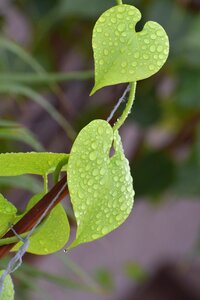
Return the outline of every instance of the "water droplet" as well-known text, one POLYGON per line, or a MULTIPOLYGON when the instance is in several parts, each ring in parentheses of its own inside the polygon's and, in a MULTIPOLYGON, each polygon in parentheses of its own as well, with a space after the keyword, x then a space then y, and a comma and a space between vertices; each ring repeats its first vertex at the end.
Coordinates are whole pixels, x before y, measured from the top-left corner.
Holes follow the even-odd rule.
POLYGON ((110 52, 106 49, 104 49, 104 55, 108 55, 109 53, 110 52))
POLYGON ((125 11, 125 7, 123 6, 118 6, 118 10, 117 8, 118 12, 124 12, 125 11))
POLYGON ((126 63, 125 61, 121 63, 121 67, 126 67, 127 65, 127 61, 126 63))
POLYGON ((121 187, 121 192, 124 192, 126 189, 124 185, 121 187))
POLYGON ((103 65, 104 64, 104 60, 102 58, 99 62, 100 65, 103 65))
POLYGON ((79 198, 82 199, 84 198, 84 196, 82 192, 82 191, 79 190, 78 193, 79 198))
POLYGON ((123 15, 121 14, 117 14, 117 18, 120 19, 124 18, 123 17, 123 15))
POLYGON ((99 20, 100 23, 104 23, 105 22, 105 18, 103 17, 102 16, 99 20))
POLYGON ((122 54, 126 51, 126 48, 121 48, 120 51, 122 54))
POLYGON ((114 178, 113 178, 115 182, 117 182, 119 178, 117 177, 119 176, 114 176, 114 178))
POLYGON ((119 213, 116 217, 117 222, 118 221, 121 221, 122 217, 119 213))
POLYGON ((96 31, 99 33, 101 33, 102 32, 102 28, 98 27, 97 27, 96 31))
POLYGON ((99 236, 98 234, 92 234, 92 239, 96 239, 100 237, 99 236))
POLYGON ((147 60, 148 58, 149 60, 149 56, 147 54, 143 54, 143 58, 147 60))
POLYGON ((94 151, 90 153, 89 158, 89 159, 93 161, 94 160, 96 159, 97 155, 98 154, 94 151))
POLYGON ((102 228, 102 234, 106 234, 108 231, 107 227, 103 227, 105 228, 102 228))
POLYGON ((135 12, 134 11, 130 9, 128 12, 128 14, 129 16, 133 16, 135 12))
POLYGON ((127 204, 125 203, 123 203, 120 208, 122 210, 120 211, 125 211, 127 208, 127 204))
POLYGON ((162 30, 157 30, 159 31, 156 31, 157 36, 162 37, 164 34, 162 30))
POLYGON ((149 44, 149 39, 144 39, 144 43, 147 44, 149 44))
POLYGON ((155 52, 156 48, 153 44, 150 48, 150 50, 152 53, 155 52))
POLYGON ((93 179, 91 179, 88 181, 88 185, 91 186, 92 186, 94 182, 93 179))
POLYGON ((164 54, 167 55, 168 55, 168 50, 166 49, 164 49, 164 54))
POLYGON ((106 169, 105 168, 101 168, 100 173, 100 175, 104 175, 106 173, 106 169))
MULTIPOLYGON (((135 62, 137 61, 133 62, 130 64, 134 67, 138 66, 137 65, 137 62, 135 62)), ((118 163, 119 165, 119 161, 117 161, 116 164, 118 163)))
POLYGON ((116 18, 111 18, 111 21, 113 24, 116 23, 116 18))
POLYGON ((139 52, 135 52, 134 55, 135 58, 139 58, 140 54, 139 52))
POLYGON ((157 25, 153 22, 152 21, 148 23, 148 25, 151 29, 155 29, 157 25))
POLYGON ((152 40, 156 39, 156 35, 155 34, 151 34, 151 39, 154 39, 152 40))
POLYGON ((97 147, 97 143, 95 142, 94 141, 91 145, 92 149, 96 149, 97 147))
POLYGON ((160 52, 164 51, 163 50, 163 47, 161 45, 157 47, 157 51, 160 52))

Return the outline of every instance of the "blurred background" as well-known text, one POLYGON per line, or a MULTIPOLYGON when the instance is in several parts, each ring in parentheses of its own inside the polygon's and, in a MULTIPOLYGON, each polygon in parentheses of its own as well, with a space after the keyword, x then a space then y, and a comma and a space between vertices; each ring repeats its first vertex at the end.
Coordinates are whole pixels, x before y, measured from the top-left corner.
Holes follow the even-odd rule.
MULTIPOLYGON (((100 300, 104 299, 117 300, 123 299, 144 300, 200 300, 200 56, 200 0, 124 0, 124 4, 133 4, 141 10, 143 17, 136 30, 141 30, 147 20, 158 21, 165 29, 169 36, 171 47, 169 60, 157 75, 138 83, 136 99, 132 113, 120 131, 126 155, 130 162, 136 194, 134 208, 129 218, 121 227, 105 237, 92 243, 83 245, 66 254, 62 252, 46 257, 26 256, 24 264, 13 276, 15 283, 17 300, 28 299, 32 300, 47 299, 100 300)), ((101 118, 106 119, 117 101, 121 96, 127 85, 119 85, 106 88, 89 97, 93 84, 93 56, 91 44, 92 30, 96 20, 101 13, 115 4, 115 0, 0 0, 0 152, 39 151, 69 152, 74 139, 81 128, 94 119, 101 118)), ((19 208, 23 208, 32 194, 41 191, 42 185, 39 177, 21 176, 16 178, 0 178, 0 191, 19 208)), ((119 116, 123 108, 122 104, 115 117, 119 116)), ((0 267, 4 266, 6 261, 1 261, 0 267)))

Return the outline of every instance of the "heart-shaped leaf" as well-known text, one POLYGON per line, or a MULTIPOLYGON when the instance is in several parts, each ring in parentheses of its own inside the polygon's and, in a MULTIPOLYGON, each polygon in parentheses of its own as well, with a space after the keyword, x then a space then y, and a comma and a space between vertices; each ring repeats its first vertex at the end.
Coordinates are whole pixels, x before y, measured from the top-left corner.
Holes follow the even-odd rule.
POLYGON ((133 6, 129 5, 118 5, 108 10, 100 16, 95 25, 93 32, 93 45, 95 64, 95 85, 91 93, 92 94, 101 88, 105 86, 127 82, 133 82, 147 78, 156 73, 163 65, 168 57, 169 49, 169 43, 167 35, 163 28, 158 23, 150 21, 146 23, 142 31, 138 32, 135 31, 135 26, 141 18, 141 14, 139 10, 133 6))
POLYGON ((68 158, 68 154, 60 153, 55 153, 43 152, 39 153, 35 152, 30 152, 28 153, 6 153, 0 154, 0 176, 14 176, 26 174, 35 174, 44 176, 45 175, 54 172, 56 167, 59 163, 61 161, 66 158, 68 158))
MULTIPOLYGON (((14 298, 14 288, 12 280, 10 275, 7 275, 3 283, 3 289, 1 294, 0 295, 0 300, 13 300, 14 298)), ((4 271, 5 270, 1 270, 0 273, 0 278, 3 275, 4 271)))
MULTIPOLYGON (((46 255, 58 251, 64 247, 68 240, 69 236, 70 229, 68 219, 64 209, 61 204, 58 204, 51 212, 44 222, 40 225, 40 229, 33 235, 30 238, 30 243, 27 252, 34 254, 42 255, 46 255)), ((40 193, 32 197, 27 206, 26 212, 29 210, 42 198, 43 194, 40 193)), ((17 251, 22 244, 20 241, 13 249, 13 251, 17 251)))
POLYGON ((0 237, 6 232, 11 225, 12 224, 14 223, 16 216, 17 211, 16 207, 7 200, 4 198, 2 194, 0 194, 0 237))
POLYGON ((113 133, 112 127, 105 120, 95 120, 81 130, 73 145, 69 159, 68 168, 68 184, 72 203, 77 222, 77 231, 76 238, 70 247, 71 248, 83 243, 91 241, 101 237, 113 230, 123 223, 130 213, 133 203, 133 199, 134 193, 132 183, 132 179, 128 162, 124 155, 123 150, 118 132, 113 133), (114 155, 110 158, 110 152, 113 143, 114 155))

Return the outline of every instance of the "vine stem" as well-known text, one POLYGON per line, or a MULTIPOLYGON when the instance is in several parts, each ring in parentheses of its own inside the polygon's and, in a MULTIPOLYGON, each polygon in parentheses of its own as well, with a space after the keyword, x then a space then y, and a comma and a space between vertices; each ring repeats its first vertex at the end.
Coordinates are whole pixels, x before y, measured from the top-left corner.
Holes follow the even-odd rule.
MULTIPOLYGON (((64 176, 43 198, 19 220, 13 227, 13 228, 18 234, 19 235, 29 231, 32 230, 35 225, 55 198, 56 198, 56 200, 51 207, 48 212, 49 213, 68 193, 68 191, 67 186, 60 194, 60 192, 64 186, 66 186, 67 178, 64 176)), ((10 250, 15 246, 16 242, 14 243, 0 246, 0 259, 6 255, 7 255, 10 250)), ((8 238, 15 236, 12 230, 10 230, 2 237, 3 239, 8 238)))
POLYGON ((122 0, 116 0, 117 5, 122 5, 123 4, 122 0))
POLYGON ((119 129, 123 124, 128 116, 131 110, 135 97, 136 87, 137 83, 136 82, 132 82, 130 85, 130 91, 126 107, 121 116, 117 121, 113 127, 114 132, 115 131, 119 129))

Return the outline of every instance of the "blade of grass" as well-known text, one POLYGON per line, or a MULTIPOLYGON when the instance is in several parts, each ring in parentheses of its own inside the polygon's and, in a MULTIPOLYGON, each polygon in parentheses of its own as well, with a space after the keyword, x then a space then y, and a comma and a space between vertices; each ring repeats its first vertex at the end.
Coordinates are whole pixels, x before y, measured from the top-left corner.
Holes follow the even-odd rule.
POLYGON ((27 97, 31 99, 44 108, 51 116, 63 129, 71 140, 74 140, 76 134, 74 130, 67 120, 41 95, 34 91, 32 89, 22 85, 1 83, 0 86, 0 92, 6 94, 14 94, 19 96, 23 96, 27 97))
POLYGON ((44 152, 45 150, 44 148, 31 131, 24 127, 19 124, 20 123, 10 122, 6 123, 4 120, 0 120, 0 138, 12 140, 20 141, 25 143, 30 146, 35 150, 40 152, 44 152))
POLYGON ((0 177, 0 187, 10 187, 23 189, 34 193, 39 193, 43 190, 43 186, 41 182, 32 176, 28 175, 23 175, 19 176, 15 176, 9 177, 10 176, 4 177, 0 177))
POLYGON ((12 81, 16 83, 37 84, 48 84, 57 82, 77 80, 85 80, 93 78, 93 73, 92 69, 87 71, 78 71, 63 73, 41 73, 37 74, 33 73, 15 73, 17 74, 9 73, 0 73, 0 82, 5 81, 6 83, 6 81, 10 83, 12 81))
POLYGON ((65 254, 64 258, 63 256, 57 256, 66 266, 68 268, 80 279, 82 283, 84 283, 89 291, 94 293, 102 295, 107 293, 95 280, 82 269, 74 262, 71 260, 65 254))

